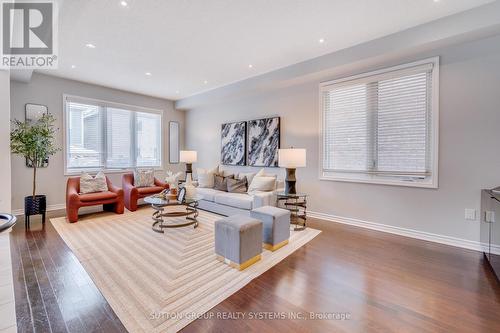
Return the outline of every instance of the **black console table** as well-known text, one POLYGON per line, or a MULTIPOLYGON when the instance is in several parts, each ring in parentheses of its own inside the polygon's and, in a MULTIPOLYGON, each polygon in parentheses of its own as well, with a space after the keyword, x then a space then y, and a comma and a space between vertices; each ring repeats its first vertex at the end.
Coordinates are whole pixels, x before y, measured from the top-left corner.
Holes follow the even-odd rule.
POLYGON ((481 195, 481 224, 480 229, 481 239, 481 243, 485 246, 484 251, 484 257, 496 276, 498 281, 500 282, 500 187, 495 190, 482 190, 481 195))

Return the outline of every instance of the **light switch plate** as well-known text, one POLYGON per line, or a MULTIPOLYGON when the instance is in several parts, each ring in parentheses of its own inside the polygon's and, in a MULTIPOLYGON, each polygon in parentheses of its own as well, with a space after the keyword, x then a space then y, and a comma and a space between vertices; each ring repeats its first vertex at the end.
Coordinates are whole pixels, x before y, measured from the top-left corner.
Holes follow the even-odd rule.
POLYGON ((495 221, 495 212, 493 211, 486 211, 485 214, 485 222, 492 223, 496 222, 495 221))
POLYGON ((465 212, 465 219, 468 220, 476 220, 476 210, 474 209, 467 209, 466 207, 465 212))

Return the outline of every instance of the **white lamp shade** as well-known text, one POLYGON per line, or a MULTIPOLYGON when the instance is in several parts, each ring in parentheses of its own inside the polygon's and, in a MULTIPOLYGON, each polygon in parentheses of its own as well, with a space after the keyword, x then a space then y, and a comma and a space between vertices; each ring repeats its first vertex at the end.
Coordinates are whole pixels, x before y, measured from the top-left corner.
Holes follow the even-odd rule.
POLYGON ((195 163, 197 160, 197 151, 180 151, 180 162, 185 163, 195 163))
POLYGON ((279 149, 278 152, 279 166, 286 168, 297 168, 306 166, 306 149, 289 148, 291 149, 279 149))

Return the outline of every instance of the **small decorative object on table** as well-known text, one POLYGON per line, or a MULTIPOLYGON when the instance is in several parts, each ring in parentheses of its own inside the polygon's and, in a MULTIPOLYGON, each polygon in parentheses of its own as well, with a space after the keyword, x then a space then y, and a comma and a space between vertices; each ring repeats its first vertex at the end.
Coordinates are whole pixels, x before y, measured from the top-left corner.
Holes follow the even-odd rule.
POLYGON ((181 203, 184 203, 186 199, 186 188, 184 187, 180 189, 178 193, 177 200, 178 201, 181 203))
POLYGON ((191 175, 189 174, 184 184, 183 189, 185 189, 185 194, 186 198, 193 198, 197 196, 196 187, 195 187, 191 178, 191 175))
POLYGON ((169 198, 176 198, 177 194, 178 182, 178 180, 182 174, 182 172, 178 172, 174 174, 172 171, 167 171, 167 175, 165 179, 165 181, 169 186, 170 191, 169 194, 169 198))
POLYGON ((161 192, 151 196, 152 197, 163 200, 170 200, 175 199, 177 198, 177 194, 172 194, 171 190, 170 189, 166 189, 162 191, 161 192))
POLYGON ((307 209, 307 194, 298 193, 294 194, 282 192, 278 192, 277 195, 277 206, 289 210, 291 213, 290 219, 290 223, 295 225, 294 231, 300 231, 306 229, 307 209))

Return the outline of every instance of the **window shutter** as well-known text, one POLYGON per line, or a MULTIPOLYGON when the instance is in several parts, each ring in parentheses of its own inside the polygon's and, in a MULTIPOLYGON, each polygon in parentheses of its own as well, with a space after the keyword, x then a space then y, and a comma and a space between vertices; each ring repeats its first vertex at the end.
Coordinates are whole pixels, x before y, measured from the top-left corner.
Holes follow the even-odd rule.
POLYGON ((427 71, 420 73, 378 82, 377 144, 378 164, 378 171, 392 173, 425 174, 430 172, 430 154, 429 150, 430 130, 430 124, 431 72, 427 71))
POLYGON ((137 112, 136 121, 137 121, 136 130, 136 146, 137 166, 161 166, 161 152, 162 148, 161 141, 161 116, 158 114, 137 112))
POLYGON ((103 151, 102 120, 102 109, 96 105, 91 105, 72 102, 67 102, 67 147, 66 151, 67 157, 67 166, 74 169, 95 168, 101 168, 103 165, 103 151))
POLYGON ((131 128, 132 124, 132 112, 125 110, 114 108, 107 108, 106 113, 106 127, 107 149, 106 151, 107 155, 106 164, 107 168, 125 168, 133 166, 132 155, 132 137, 133 129, 131 128))
POLYGON ((155 112, 142 112, 142 108, 111 103, 70 96, 66 96, 65 100, 66 136, 65 148, 66 160, 66 171, 75 172, 86 170, 94 171, 101 169, 123 169, 139 167, 162 167, 162 114, 155 112))
POLYGON ((324 93, 325 111, 324 131, 325 159, 325 169, 332 170, 355 171, 367 171, 369 162, 369 139, 368 134, 369 110, 367 107, 367 90, 365 84, 342 87, 324 93))
POLYGON ((397 69, 389 69, 327 83, 321 86, 322 98, 322 140, 323 172, 368 174, 375 175, 423 178, 431 175, 432 167, 432 101, 433 63, 427 63, 409 67, 402 66, 397 69))

